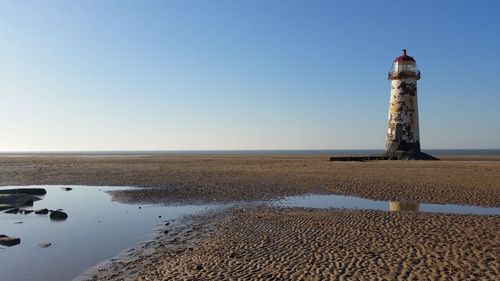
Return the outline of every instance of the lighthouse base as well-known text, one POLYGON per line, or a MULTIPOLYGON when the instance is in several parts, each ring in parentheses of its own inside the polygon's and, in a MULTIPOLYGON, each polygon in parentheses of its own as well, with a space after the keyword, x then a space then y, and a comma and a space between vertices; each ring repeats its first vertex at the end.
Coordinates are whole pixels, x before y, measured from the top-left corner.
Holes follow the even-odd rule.
POLYGON ((437 160, 437 158, 425 153, 421 152, 420 145, 420 141, 412 142, 408 142, 404 140, 398 139, 400 140, 392 140, 387 142, 386 146, 386 150, 383 155, 389 160, 437 160))
POLYGON ((388 160, 439 160, 439 159, 433 156, 426 153, 424 153, 420 151, 414 152, 416 151, 394 151, 390 152, 385 152, 384 157, 388 160))
POLYGON ((439 160, 439 159, 431 155, 424 153, 420 151, 416 152, 401 151, 387 152, 378 155, 344 156, 336 156, 330 157, 330 161, 355 161, 362 162, 366 161, 383 160, 439 160))
POLYGON ((359 156, 334 156, 330 157, 330 161, 353 161, 360 162, 380 160, 439 160, 439 159, 431 155, 422 152, 416 153, 412 153, 410 154, 406 152, 397 152, 390 154, 373 155, 359 156))

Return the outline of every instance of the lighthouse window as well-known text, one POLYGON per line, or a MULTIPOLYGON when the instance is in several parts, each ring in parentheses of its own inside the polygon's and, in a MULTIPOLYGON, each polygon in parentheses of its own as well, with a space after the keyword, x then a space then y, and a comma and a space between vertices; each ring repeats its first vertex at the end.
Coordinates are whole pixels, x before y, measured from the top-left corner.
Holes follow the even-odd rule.
POLYGON ((400 71, 415 71, 416 73, 417 69, 416 66, 411 64, 401 64, 395 63, 393 67, 393 71, 397 72, 400 71))

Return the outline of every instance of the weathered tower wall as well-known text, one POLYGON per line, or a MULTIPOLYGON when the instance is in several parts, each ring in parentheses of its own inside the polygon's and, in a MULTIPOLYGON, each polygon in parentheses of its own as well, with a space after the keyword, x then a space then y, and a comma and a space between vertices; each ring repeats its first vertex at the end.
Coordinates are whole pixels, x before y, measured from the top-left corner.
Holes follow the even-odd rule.
POLYGON ((417 81, 413 78, 408 78, 406 79, 395 79, 391 81, 391 90, 389 111, 388 118, 388 126, 386 138, 386 151, 393 154, 399 151, 411 153, 420 153, 420 144, 417 95, 417 81))

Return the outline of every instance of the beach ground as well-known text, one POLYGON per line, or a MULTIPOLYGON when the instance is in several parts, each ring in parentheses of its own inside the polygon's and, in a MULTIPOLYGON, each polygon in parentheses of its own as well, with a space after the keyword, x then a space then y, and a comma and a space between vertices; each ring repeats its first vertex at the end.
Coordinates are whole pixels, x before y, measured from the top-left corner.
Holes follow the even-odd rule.
POLYGON ((140 188, 115 195, 118 200, 134 202, 197 201, 207 202, 244 201, 278 198, 284 196, 311 193, 350 195, 373 199, 409 202, 447 203, 492 206, 500 206, 500 157, 485 157, 486 161, 480 161, 480 157, 469 157, 469 161, 464 157, 441 161, 379 161, 357 162, 330 162, 325 155, 306 156, 302 155, 183 155, 159 156, 41 156, 0 156, 0 185, 68 184, 73 185, 154 187, 152 188, 140 188))
POLYGON ((315 280, 498 280, 500 264, 498 259, 500 222, 499 216, 475 216, 348 210, 315 210, 294 208, 245 207, 212 216, 201 217, 181 227, 166 228, 167 233, 150 242, 143 248, 126 254, 124 259, 108 264, 85 275, 91 280, 315 280))
MULTIPOLYGON (((320 210, 293 208, 275 208, 242 205, 235 207, 229 211, 192 218, 182 224, 165 226, 154 240, 128 253, 126 257, 109 263, 88 277, 95 280, 216 280, 220 279, 307 280, 379 279, 398 280, 498 280, 500 243, 499 230, 500 220, 499 216, 482 216, 348 210, 320 210)), ((59 184, 103 185, 149 187, 115 194, 117 200, 131 202, 169 202, 173 201, 230 202, 278 198, 283 196, 310 193, 332 193, 384 200, 492 206, 500 207, 500 161, 496 158, 450 159, 443 161, 407 161, 329 162, 325 156, 226 156, 193 155, 189 156, 0 156, 0 185, 59 184)))

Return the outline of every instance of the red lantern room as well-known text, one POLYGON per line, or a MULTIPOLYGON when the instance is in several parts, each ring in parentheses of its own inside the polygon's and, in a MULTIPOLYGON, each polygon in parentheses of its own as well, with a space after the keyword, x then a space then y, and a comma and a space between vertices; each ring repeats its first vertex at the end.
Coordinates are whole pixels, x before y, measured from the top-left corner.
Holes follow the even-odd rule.
POLYGON ((388 75, 388 80, 405 79, 416 79, 416 80, 420 79, 420 72, 417 67, 415 59, 412 57, 407 55, 406 50, 407 49, 403 49, 403 54, 395 59, 391 70, 388 75))

